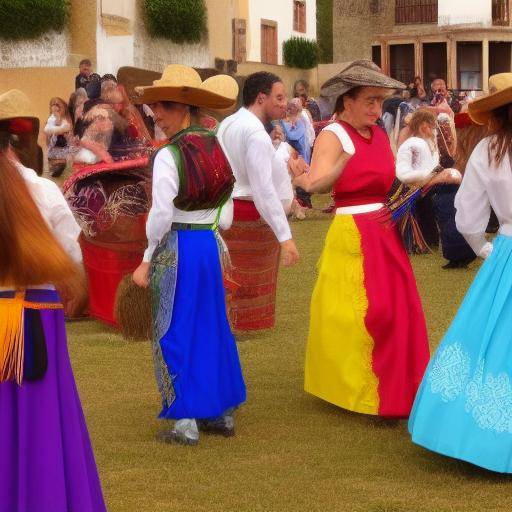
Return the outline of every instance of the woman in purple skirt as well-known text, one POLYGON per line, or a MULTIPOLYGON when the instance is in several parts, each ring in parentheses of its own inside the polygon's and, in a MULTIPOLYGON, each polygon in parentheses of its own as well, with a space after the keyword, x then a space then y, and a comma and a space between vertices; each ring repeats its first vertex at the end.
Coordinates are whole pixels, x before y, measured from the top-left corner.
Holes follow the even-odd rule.
POLYGON ((21 91, 12 90, 0 96, 0 496, 0 512, 102 512, 106 510, 92 450, 67 351, 63 306, 54 285, 69 286, 69 278, 80 271, 81 254, 77 239, 80 231, 58 187, 51 181, 38 177, 34 171, 23 166, 18 159, 19 153, 12 146, 20 141, 25 130, 32 130, 34 121, 28 99, 21 91))

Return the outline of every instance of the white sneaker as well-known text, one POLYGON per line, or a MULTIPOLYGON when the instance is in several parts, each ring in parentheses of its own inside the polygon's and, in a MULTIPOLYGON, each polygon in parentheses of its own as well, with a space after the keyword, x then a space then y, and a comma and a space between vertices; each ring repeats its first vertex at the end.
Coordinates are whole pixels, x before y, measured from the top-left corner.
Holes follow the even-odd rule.
POLYGON ((199 438, 199 431, 195 419, 181 419, 176 421, 173 430, 161 433, 158 436, 159 440, 169 443, 176 443, 186 445, 194 445, 198 444, 199 438))

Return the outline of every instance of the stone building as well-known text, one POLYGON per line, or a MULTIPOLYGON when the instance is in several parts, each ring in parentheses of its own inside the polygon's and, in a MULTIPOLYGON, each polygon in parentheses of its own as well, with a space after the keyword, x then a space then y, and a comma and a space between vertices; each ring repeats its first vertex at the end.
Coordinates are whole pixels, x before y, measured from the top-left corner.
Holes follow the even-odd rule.
POLYGON ((510 7, 511 0, 334 0, 334 61, 346 61, 362 58, 372 59, 393 77, 408 83, 416 76, 421 76, 427 84, 436 77, 444 78, 450 88, 476 90, 485 89, 490 75, 500 72, 511 71, 512 53, 512 33, 510 7))

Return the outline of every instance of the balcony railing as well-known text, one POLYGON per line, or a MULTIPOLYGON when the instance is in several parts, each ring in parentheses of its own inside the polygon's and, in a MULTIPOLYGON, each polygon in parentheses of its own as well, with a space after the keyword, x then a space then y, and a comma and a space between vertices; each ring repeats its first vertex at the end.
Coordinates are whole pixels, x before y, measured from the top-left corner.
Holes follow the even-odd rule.
POLYGON ((396 0, 395 7, 395 24, 416 24, 437 23, 438 19, 438 0, 396 0))

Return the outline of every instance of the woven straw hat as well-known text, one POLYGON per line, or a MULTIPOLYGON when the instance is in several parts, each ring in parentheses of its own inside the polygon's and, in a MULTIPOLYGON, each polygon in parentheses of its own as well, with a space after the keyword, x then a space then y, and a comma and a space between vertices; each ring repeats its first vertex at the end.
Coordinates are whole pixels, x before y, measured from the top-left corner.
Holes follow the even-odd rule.
POLYGON ((489 94, 488 94, 469 103, 468 108, 469 115, 474 122, 481 125, 486 124, 491 116, 491 111, 507 104, 512 103, 512 73, 505 73, 495 74, 489 78, 489 94))
POLYGON ((389 77, 383 73, 378 66, 371 61, 367 60, 356 60, 322 85, 320 95, 326 97, 337 97, 356 87, 362 86, 373 87, 379 87, 389 89, 405 89, 406 87, 403 83, 389 77))
POLYGON ((21 91, 16 89, 12 89, 0 95, 0 121, 17 118, 35 118, 31 102, 27 95, 21 91))
POLYGON ((171 101, 199 107, 214 109, 224 109, 230 107, 236 102, 238 94, 238 84, 233 78, 227 75, 217 75, 209 78, 203 82, 196 70, 190 67, 181 65, 169 65, 165 69, 160 79, 154 81, 152 86, 136 87, 135 91, 138 95, 135 102, 149 104, 161 101, 171 101))

